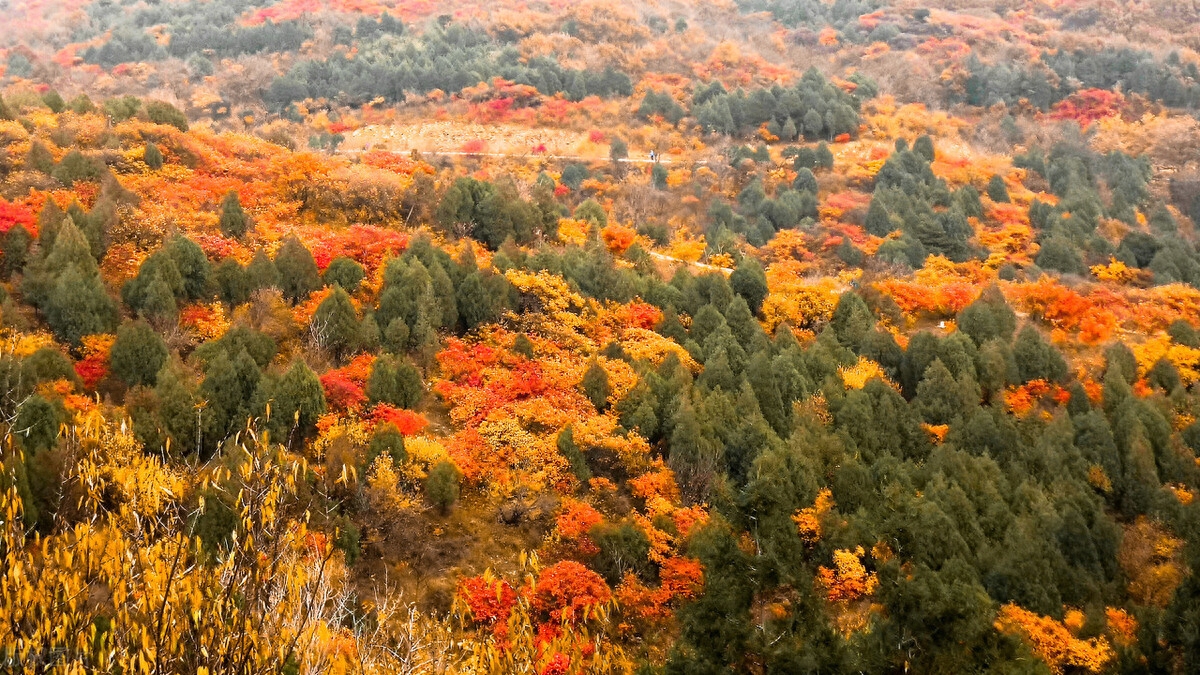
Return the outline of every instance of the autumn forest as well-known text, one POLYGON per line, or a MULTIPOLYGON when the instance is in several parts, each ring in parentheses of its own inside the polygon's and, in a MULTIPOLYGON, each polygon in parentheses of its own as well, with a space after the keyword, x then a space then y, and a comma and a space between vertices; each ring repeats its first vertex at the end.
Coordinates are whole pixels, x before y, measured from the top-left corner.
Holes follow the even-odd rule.
POLYGON ((12 0, 0 3, 0 673, 701 675, 839 673, 1166 674, 1200 673, 1200 8, 1177 0, 12 0))

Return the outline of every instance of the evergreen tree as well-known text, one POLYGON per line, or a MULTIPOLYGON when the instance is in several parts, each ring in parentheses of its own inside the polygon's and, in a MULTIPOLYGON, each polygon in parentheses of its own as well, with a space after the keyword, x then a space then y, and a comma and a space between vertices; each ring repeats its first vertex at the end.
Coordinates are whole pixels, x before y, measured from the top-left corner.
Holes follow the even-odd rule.
POLYGON ((673 305, 669 305, 663 312, 663 318, 655 328, 656 332, 663 336, 671 339, 682 346, 688 339, 688 332, 679 320, 679 316, 673 305))
POLYGON ((23 268, 27 263, 29 251, 33 239, 29 232, 24 226, 18 224, 13 226, 4 234, 3 243, 3 260, 0 269, 4 279, 10 279, 13 273, 23 268))
POLYGON ((426 495, 429 500, 443 516, 447 513, 452 505, 458 501, 460 488, 459 487, 460 474, 456 466, 450 462, 442 460, 431 468, 426 481, 426 495))
POLYGON ((297 303, 307 299, 310 294, 322 286, 316 263, 310 251, 294 236, 289 236, 284 242, 277 255, 274 262, 279 274, 279 285, 284 297, 293 303, 297 303))
POLYGON ((54 448, 58 436, 62 414, 55 404, 38 394, 34 394, 22 403, 12 424, 13 434, 20 439, 22 447, 29 453, 36 453, 54 448))
POLYGON ((852 291, 847 291, 842 294, 836 307, 830 324, 840 343, 856 351, 860 348, 865 337, 875 327, 876 319, 860 296, 852 291))
POLYGON ((212 296, 211 266, 205 253, 194 241, 182 235, 176 235, 167 242, 163 250, 175 264, 183 283, 182 297, 191 300, 206 300, 212 296))
POLYGON ((270 393, 273 400, 271 421, 279 439, 287 438, 286 445, 290 446, 294 443, 311 435, 320 416, 326 412, 326 400, 319 379, 303 361, 297 360, 271 389, 270 393))
POLYGON ((989 197, 993 202, 1000 203, 1008 203, 1011 201, 1005 181, 1000 175, 997 174, 992 176, 987 186, 986 190, 989 197))
POLYGON ((282 288, 280 271, 274 262, 260 248, 246 268, 246 279, 250 293, 260 289, 269 288, 282 288))
POLYGON ((459 285, 456 291, 456 304, 458 313, 467 329, 471 330, 480 325, 494 319, 494 313, 482 282, 480 273, 476 271, 467 275, 459 285))
POLYGON ((350 257, 340 256, 331 261, 324 273, 323 278, 325 286, 340 285, 348 294, 354 294, 365 277, 365 268, 350 257))
POLYGON ((1040 332, 1028 323, 1018 334, 1013 349, 1014 357, 1018 365, 1021 383, 1037 379, 1045 380, 1049 382, 1063 382, 1068 374, 1067 365, 1060 352, 1052 345, 1045 341, 1040 332))
POLYGON ((249 218, 241 206, 238 194, 235 190, 230 190, 223 198, 219 220, 219 228, 224 236, 235 239, 241 239, 246 233, 250 227, 249 218))
MULTIPOLYGON (((199 388, 198 394, 206 403, 201 414, 207 448, 211 449, 245 425, 252 412, 251 401, 262 380, 261 373, 255 361, 244 348, 232 354, 223 350, 218 352, 207 365, 204 379, 199 388)), ((292 420, 280 420, 287 425, 292 420)), ((277 409, 272 414, 273 418, 277 409)))
POLYGON ((335 284, 331 293, 320 303, 311 320, 310 329, 314 336, 319 336, 320 345, 328 350, 339 360, 356 350, 360 341, 360 327, 358 317, 348 294, 339 285, 335 284))
POLYGON ((1086 270, 1083 261, 1078 252, 1071 244, 1069 240, 1062 236, 1055 235, 1048 238, 1043 244, 1035 260, 1036 264, 1041 268, 1060 272, 1064 274, 1085 274, 1086 270))
POLYGON ((252 290, 246 270, 233 258, 225 258, 213 269, 213 278, 220 300, 232 309, 248 301, 252 290))
POLYGON ((746 369, 746 379, 754 393, 763 416, 777 434, 786 436, 789 426, 789 415, 775 379, 772 360, 767 350, 758 351, 751 359, 746 369))
POLYGON ((768 288, 765 273, 757 260, 750 256, 743 256, 737 267, 730 276, 729 282, 734 292, 745 299, 754 315, 759 313, 768 294, 768 288))
POLYGON ((423 394, 423 385, 419 373, 411 364, 396 358, 384 356, 376 359, 367 384, 366 392, 371 401, 391 404, 403 408, 413 409, 419 402, 423 394))
POLYGON ((51 89, 42 94, 42 100, 50 110, 56 114, 63 112, 66 108, 66 103, 60 94, 55 89, 51 89))
POLYGON ((44 255, 29 262, 23 282, 25 297, 40 310, 57 338, 77 346, 85 335, 111 332, 117 324, 118 316, 116 305, 108 295, 100 278, 99 269, 86 239, 69 218, 64 220, 48 251, 43 251, 44 255))
POLYGON ((592 473, 583 453, 574 440, 573 427, 569 424, 559 433, 556 443, 559 453, 568 460, 572 474, 582 483, 586 484, 592 477, 592 473))
POLYGON ((884 237, 896 229, 886 209, 879 198, 875 197, 871 202, 866 215, 864 227, 870 234, 880 237, 884 237))
POLYGON ((156 144, 152 141, 147 141, 143 152, 144 161, 151 170, 158 170, 162 168, 164 163, 164 158, 156 144))
POLYGON ((655 163, 651 170, 652 183, 657 190, 663 191, 668 188, 668 184, 667 180, 669 173, 665 166, 659 163, 655 163))
POLYGON ((935 158, 934 145, 931 137, 927 135, 922 135, 915 140, 912 147, 912 152, 926 161, 932 163, 935 158))
POLYGON ((168 444, 173 451, 180 454, 199 450, 197 428, 196 399, 190 388, 182 367, 176 361, 168 361, 158 373, 155 394, 158 403, 157 420, 164 450, 168 444))
POLYGON ((169 353, 164 341, 147 323, 139 321, 125 324, 119 329, 111 351, 111 368, 113 373, 131 387, 140 385, 153 386, 156 382, 157 376, 167 360, 169 353))
POLYGON ((986 287, 980 296, 960 313, 958 319, 958 328, 972 339, 977 346, 993 339, 998 339, 1004 342, 1010 341, 1016 326, 1016 315, 997 286, 993 284, 986 287))
POLYGON ((398 466, 408 461, 408 457, 403 436, 394 424, 388 424, 377 427, 371 438, 366 457, 361 473, 365 474, 376 458, 385 454, 391 457, 394 463, 398 466))
POLYGON ((580 385, 588 399, 592 402, 598 412, 602 412, 607 409, 608 399, 611 394, 611 389, 607 372, 596 359, 592 360, 581 381, 580 385))

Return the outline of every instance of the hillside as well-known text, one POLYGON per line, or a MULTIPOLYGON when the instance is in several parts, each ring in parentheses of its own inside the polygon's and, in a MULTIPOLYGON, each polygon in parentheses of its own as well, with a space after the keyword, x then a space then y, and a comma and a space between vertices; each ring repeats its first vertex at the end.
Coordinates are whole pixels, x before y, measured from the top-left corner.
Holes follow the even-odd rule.
POLYGON ((1200 670, 1200 281, 1200 14, 1187 3, 1102 1, 664 0, 645 2, 346 0, 25 0, 0 6, 0 649, 0 670, 17 672, 376 673, 1190 673, 1200 670))

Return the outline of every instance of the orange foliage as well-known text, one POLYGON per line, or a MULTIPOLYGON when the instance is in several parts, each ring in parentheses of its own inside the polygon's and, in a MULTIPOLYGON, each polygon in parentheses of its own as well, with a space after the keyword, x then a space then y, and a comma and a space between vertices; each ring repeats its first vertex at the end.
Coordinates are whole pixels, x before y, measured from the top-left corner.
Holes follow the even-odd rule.
POLYGON ((600 235, 605 244, 610 251, 617 255, 623 254, 633 243, 637 235, 636 231, 631 228, 615 223, 611 223, 601 230, 600 235))
POLYGON ((1126 100, 1120 93, 1108 90, 1096 89, 1085 89, 1074 93, 1066 99, 1055 104, 1049 114, 1050 119, 1069 119, 1077 121, 1081 127, 1085 127, 1097 120, 1118 115, 1126 100))
POLYGON ((796 524, 801 539, 807 544, 812 545, 818 542, 822 534, 822 520, 834 506, 831 490, 824 488, 819 491, 813 506, 802 509, 791 517, 796 524))
POLYGON ((1101 672, 1116 656, 1106 637, 1102 637, 1085 640, 1074 637, 1067 627, 1051 618, 1038 615, 1010 603, 1002 607, 994 624, 999 631, 1020 636, 1038 657, 1045 661, 1053 673, 1062 673, 1068 668, 1080 668, 1092 672, 1101 672))
POLYGON ((406 409, 400 409, 385 403, 379 403, 373 407, 370 418, 374 425, 387 424, 394 425, 403 436, 410 436, 420 433, 428 426, 428 421, 422 414, 406 409))
POLYGON ((1105 612, 1106 620, 1106 629, 1108 633, 1118 645, 1126 646, 1135 645, 1139 622, 1124 609, 1107 607, 1105 612))
POLYGON ((563 500, 562 510, 556 521, 558 532, 564 538, 574 540, 584 537, 591 528, 603 521, 603 516, 590 505, 581 501, 568 498, 563 500))
POLYGON ((531 607, 554 623, 580 621, 588 608, 606 604, 612 599, 612 592, 600 576, 580 563, 573 561, 561 561, 543 570, 531 592, 531 607))

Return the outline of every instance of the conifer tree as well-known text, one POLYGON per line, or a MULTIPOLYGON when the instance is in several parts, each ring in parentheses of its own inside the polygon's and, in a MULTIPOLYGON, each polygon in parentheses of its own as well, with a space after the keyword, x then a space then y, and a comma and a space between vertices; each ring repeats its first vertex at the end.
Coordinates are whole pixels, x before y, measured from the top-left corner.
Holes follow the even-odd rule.
POLYGON ((593 358, 580 383, 585 394, 599 413, 607 409, 609 396, 612 394, 607 371, 593 358))
POLYGON ((836 307, 830 324, 840 343, 845 346, 857 351, 867 335, 875 327, 876 319, 861 297, 852 291, 847 291, 842 294, 836 307))
POLYGON ((383 356, 376 359, 367 384, 366 393, 372 402, 389 404, 410 409, 416 406, 422 397, 424 388, 419 373, 412 365, 398 358, 383 356))
POLYGON ((332 291, 320 304, 312 317, 310 328, 314 336, 319 336, 321 346, 330 350, 336 359, 342 359, 358 347, 360 340, 360 326, 355 309, 346 291, 339 285, 335 284, 332 291))
POLYGON ((249 229, 249 218, 241 206, 238 193, 234 190, 230 190, 223 198, 219 220, 219 228, 223 235, 230 238, 241 239, 249 229))
POLYGON ((144 150, 143 156, 145 164, 152 170, 158 170, 162 168, 164 164, 164 158, 156 144, 152 141, 147 141, 144 150))
POLYGON ((316 263, 311 253, 297 237, 289 236, 284 242, 277 255, 274 262, 279 274, 279 285, 284 297, 294 304, 307 299, 310 294, 322 286, 316 263))
POLYGON ((556 444, 558 450, 568 461, 573 475, 582 483, 586 484, 592 477, 592 473, 583 453, 574 440, 573 426, 568 425, 557 435, 556 444))
POLYGON ((130 387, 141 385, 152 386, 156 383, 157 376, 167 360, 169 353, 166 345, 162 338, 145 322, 140 321, 124 324, 118 331, 110 355, 112 372, 130 387))
POLYGON ((999 203, 1007 203, 1011 202, 1005 181, 1000 175, 996 174, 989 181, 987 188, 987 194, 992 201, 999 203))
POLYGON ((760 264, 752 256, 744 256, 729 278, 729 283, 735 293, 744 298, 754 314, 758 314, 768 294, 768 288, 765 274, 760 264))
POLYGON ((314 431, 317 420, 326 412, 326 402, 323 389, 318 378, 302 360, 296 360, 289 369, 270 389, 270 396, 273 401, 271 413, 271 422, 277 433, 276 438, 290 447, 308 437, 314 431))
POLYGON ((460 489, 459 487, 460 473, 455 465, 448 461, 440 461, 432 467, 426 479, 426 494, 428 499, 438 510, 443 516, 447 513, 452 505, 458 501, 460 489))
POLYGON ((282 288, 280 272, 274 261, 269 258, 264 251, 259 249, 246 268, 246 280, 251 293, 259 289, 272 288, 282 288))
POLYGON ((365 277, 365 271, 362 265, 351 258, 344 256, 339 256, 331 261, 324 273, 323 280, 326 286, 339 285, 349 294, 354 294, 365 277))

